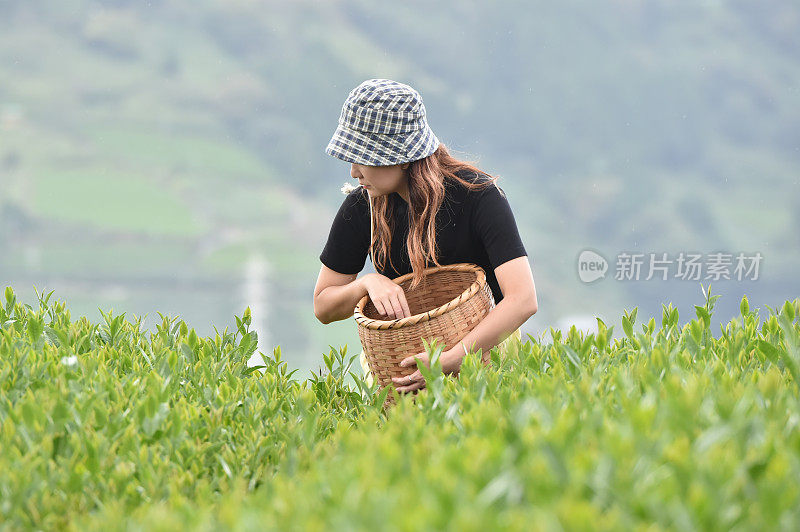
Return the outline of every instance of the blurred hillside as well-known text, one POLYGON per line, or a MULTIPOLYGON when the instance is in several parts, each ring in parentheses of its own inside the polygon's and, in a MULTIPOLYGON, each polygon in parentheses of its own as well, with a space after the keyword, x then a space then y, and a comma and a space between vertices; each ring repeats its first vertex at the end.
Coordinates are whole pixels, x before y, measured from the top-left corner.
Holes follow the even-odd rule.
POLYGON ((659 314, 661 302, 674 301, 685 318, 699 296, 699 281, 615 281, 612 274, 589 286, 578 281, 575 262, 579 251, 591 246, 611 261, 618 252, 762 252, 761 278, 754 282, 715 281, 720 321, 728 321, 744 292, 755 308, 799 295, 800 283, 792 273, 800 258, 800 10, 798 3, 622 1, 612 2, 395 3, 174 0, 142 2, 38 1, 0 3, 0 284, 13 284, 20 296, 32 298, 32 286, 46 287, 87 315, 98 316, 97 306, 155 316, 156 310, 182 315, 195 324, 227 323, 251 301, 252 271, 264 304, 262 350, 279 343, 291 365, 311 368, 328 345, 348 342, 351 352, 360 348, 352 321, 323 326, 314 319, 310 300, 330 222, 343 197, 338 188, 349 179, 349 165, 323 153, 348 91, 369 77, 386 77, 411 84, 422 93, 434 132, 453 152, 502 177, 534 268, 541 310, 525 327, 536 334, 571 314, 619 316, 619 308, 640 305, 640 316, 659 314), (266 268, 248 268, 260 253, 267 259, 266 268))

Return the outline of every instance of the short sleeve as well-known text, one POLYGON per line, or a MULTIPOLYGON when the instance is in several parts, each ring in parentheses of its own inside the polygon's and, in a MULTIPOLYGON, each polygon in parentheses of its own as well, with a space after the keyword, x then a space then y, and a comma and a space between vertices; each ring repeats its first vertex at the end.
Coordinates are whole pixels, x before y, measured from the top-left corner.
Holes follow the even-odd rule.
POLYGON ((474 229, 479 240, 484 246, 492 267, 495 268, 512 259, 527 255, 527 251, 523 245, 511 207, 502 189, 495 185, 491 185, 485 189, 479 190, 473 208, 472 220, 474 229))
POLYGON ((332 222, 327 241, 319 258, 322 263, 329 268, 339 273, 346 274, 357 274, 363 269, 367 255, 369 242, 369 211, 363 187, 359 187, 345 198, 337 212, 332 222))

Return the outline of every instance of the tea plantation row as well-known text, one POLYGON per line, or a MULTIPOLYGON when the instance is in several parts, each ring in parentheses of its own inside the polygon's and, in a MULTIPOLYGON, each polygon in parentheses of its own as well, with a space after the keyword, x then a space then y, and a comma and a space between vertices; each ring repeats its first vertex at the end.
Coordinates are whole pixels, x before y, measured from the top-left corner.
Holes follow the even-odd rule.
POLYGON ((628 529, 663 530, 797 529, 800 525, 800 300, 787 301, 763 320, 742 299, 741 314, 712 335, 710 321, 716 297, 709 294, 690 321, 680 325, 677 309, 665 305, 659 328, 655 319, 637 325, 636 311, 623 313, 624 337, 618 340, 600 319, 596 334, 550 330, 552 342, 536 339, 512 343, 506 354, 492 349, 493 367, 482 366, 476 353, 466 358, 458 378, 443 376, 440 364, 432 364, 426 389, 384 412, 382 395, 367 387, 346 348, 326 354, 324 370, 306 379, 295 378, 276 347, 257 370, 246 365, 257 344, 247 310, 234 329, 201 339, 182 319, 165 316, 155 331, 142 330, 141 321, 105 314, 102 324, 72 318, 64 303, 40 294, 37 308, 21 303, 9 287, 0 301, 0 529, 134 530, 287 529, 493 530, 628 529))

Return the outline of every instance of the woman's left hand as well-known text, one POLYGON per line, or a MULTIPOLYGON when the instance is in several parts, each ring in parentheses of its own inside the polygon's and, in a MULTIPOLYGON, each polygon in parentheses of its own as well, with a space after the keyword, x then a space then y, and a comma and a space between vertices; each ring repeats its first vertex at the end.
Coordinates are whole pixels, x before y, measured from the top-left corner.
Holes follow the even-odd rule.
MULTIPOLYGON (((418 369, 413 373, 404 377, 393 377, 392 380, 396 385, 397 392, 410 392, 424 388, 426 384, 425 378, 418 369)), ((418 367, 419 363, 424 363, 426 368, 430 368, 430 361, 427 352, 420 353, 407 357, 400 362, 400 366, 409 366, 413 365, 418 367)), ((441 353, 440 360, 444 374, 451 374, 454 370, 452 362, 455 354, 448 350, 441 353)))

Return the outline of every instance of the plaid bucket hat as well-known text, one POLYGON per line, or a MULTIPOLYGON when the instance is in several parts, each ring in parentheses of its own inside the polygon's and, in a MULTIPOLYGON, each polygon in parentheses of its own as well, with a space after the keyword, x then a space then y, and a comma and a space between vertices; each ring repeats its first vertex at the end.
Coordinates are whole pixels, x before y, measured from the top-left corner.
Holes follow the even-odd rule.
POLYGON ((435 152, 441 142, 428 125, 425 106, 419 93, 408 85, 388 79, 374 78, 363 82, 350 92, 342 107, 337 127, 325 150, 327 154, 348 162, 372 166, 383 166, 415 161, 428 156, 435 152))

